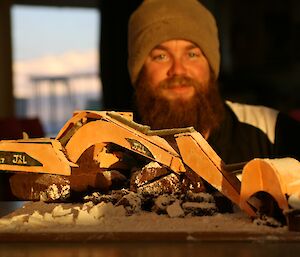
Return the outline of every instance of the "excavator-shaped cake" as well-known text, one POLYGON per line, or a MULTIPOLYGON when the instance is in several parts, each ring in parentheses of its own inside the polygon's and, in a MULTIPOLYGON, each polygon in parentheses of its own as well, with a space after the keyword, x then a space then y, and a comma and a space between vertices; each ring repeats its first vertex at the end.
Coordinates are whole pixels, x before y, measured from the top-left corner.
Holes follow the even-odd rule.
POLYGON ((43 173, 69 176, 83 169, 85 173, 100 173, 108 167, 119 167, 125 164, 121 157, 108 150, 113 149, 123 149, 143 158, 154 161, 176 173, 184 173, 188 169, 193 171, 252 217, 256 216, 263 203, 257 195, 263 192, 272 197, 283 212, 288 212, 295 209, 300 208, 300 164, 296 159, 288 158, 271 160, 267 159, 254 159, 245 165, 236 165, 236 168, 242 169, 242 180, 240 181, 233 171, 233 166, 226 165, 200 134, 192 128, 157 130, 151 130, 149 126, 144 126, 134 122, 131 113, 122 112, 94 111, 77 111, 59 132, 55 139, 48 139, 44 138, 36 139, 0 140, 0 170, 23 174, 34 173, 39 174, 43 173), (90 162, 97 163, 97 169, 89 170, 89 166, 81 167, 90 162), (164 138, 171 137, 176 141, 176 147, 172 147, 170 143, 164 138), (87 152, 92 152, 86 161, 80 161, 87 152))

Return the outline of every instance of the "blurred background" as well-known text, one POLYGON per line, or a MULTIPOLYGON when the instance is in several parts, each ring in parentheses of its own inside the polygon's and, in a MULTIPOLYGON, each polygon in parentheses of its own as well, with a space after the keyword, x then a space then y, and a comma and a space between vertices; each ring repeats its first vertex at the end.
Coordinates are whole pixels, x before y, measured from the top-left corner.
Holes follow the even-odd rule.
MULTIPOLYGON (((0 7, 0 127, 0 139, 20 138, 25 130, 31 137, 54 136, 76 109, 107 110, 133 110, 132 99, 133 90, 130 84, 127 69, 127 26, 128 18, 134 9, 140 4, 142 0, 0 0, 0 7)), ((221 93, 228 99, 253 104, 261 104, 275 108, 287 113, 300 120, 300 0, 242 0, 203 0, 202 2, 215 14, 219 28, 222 59, 220 81, 221 93)))

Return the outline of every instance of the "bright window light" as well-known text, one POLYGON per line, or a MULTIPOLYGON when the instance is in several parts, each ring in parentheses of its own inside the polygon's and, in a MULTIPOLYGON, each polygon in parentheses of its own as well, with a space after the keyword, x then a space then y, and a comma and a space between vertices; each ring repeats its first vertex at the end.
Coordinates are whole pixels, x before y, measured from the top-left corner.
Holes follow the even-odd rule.
POLYGON ((50 136, 55 135, 65 122, 72 114, 74 110, 83 109, 101 109, 102 88, 99 76, 99 55, 100 13, 98 9, 76 8, 38 7, 15 5, 12 9, 13 43, 14 94, 16 106, 16 115, 20 117, 39 117, 43 125, 46 135, 50 136))

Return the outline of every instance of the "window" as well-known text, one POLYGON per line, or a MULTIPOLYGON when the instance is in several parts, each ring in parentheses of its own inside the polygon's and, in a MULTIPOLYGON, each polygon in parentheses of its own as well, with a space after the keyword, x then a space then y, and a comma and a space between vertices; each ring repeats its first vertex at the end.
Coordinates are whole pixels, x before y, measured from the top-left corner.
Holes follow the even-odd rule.
POLYGON ((100 109, 102 91, 101 82, 98 75, 99 71, 99 55, 100 15, 99 10, 95 9, 46 7, 37 7, 16 5, 12 7, 13 47, 14 93, 16 107, 16 116, 21 117, 38 117, 42 123, 46 136, 55 136, 64 123, 71 117, 74 110, 83 109, 100 109))

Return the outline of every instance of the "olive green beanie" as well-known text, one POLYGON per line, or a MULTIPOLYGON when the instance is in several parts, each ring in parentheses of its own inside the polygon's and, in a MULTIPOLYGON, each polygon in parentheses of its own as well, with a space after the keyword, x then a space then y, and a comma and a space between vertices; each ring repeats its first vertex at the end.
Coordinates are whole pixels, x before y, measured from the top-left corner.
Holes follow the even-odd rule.
POLYGON ((213 16, 201 3, 196 0, 144 0, 143 2, 131 16, 129 21, 128 32, 128 68, 132 84, 134 85, 141 70, 147 56, 154 47, 167 40, 178 39, 188 40, 198 45, 204 53, 216 78, 217 78, 219 73, 220 58, 218 32, 215 20, 213 16))

